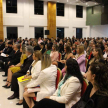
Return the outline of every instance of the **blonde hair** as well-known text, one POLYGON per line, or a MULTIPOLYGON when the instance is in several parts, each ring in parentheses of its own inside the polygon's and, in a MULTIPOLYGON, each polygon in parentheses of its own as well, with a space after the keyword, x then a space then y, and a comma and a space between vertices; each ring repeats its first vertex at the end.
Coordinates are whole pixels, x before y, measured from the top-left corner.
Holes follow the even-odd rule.
POLYGON ((21 46, 22 52, 22 54, 25 54, 26 52, 26 46, 24 45, 21 46))
POLYGON ((79 48, 79 55, 84 54, 84 46, 82 45, 78 45, 77 48, 79 48))
POLYGON ((35 58, 36 57, 39 59, 37 60, 41 60, 42 55, 40 51, 38 50, 36 51, 34 51, 35 58))
POLYGON ((51 64, 51 59, 49 55, 48 54, 44 54, 42 57, 41 62, 41 70, 45 70, 44 69, 49 67, 51 64))
POLYGON ((41 59, 42 54, 41 53, 38 49, 36 52, 35 50, 33 54, 36 55, 34 56, 38 58, 39 59, 32 64, 33 67, 37 62, 38 60, 42 60, 41 59))

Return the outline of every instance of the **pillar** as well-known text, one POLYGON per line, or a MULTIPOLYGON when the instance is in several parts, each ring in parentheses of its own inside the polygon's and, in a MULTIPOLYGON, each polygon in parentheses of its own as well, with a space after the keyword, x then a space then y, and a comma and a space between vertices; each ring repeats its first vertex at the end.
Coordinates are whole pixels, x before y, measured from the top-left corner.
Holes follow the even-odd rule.
POLYGON ((48 7, 47 20, 47 30, 51 31, 50 32, 50 33, 47 37, 49 38, 54 37, 52 38, 56 39, 56 3, 52 2, 48 2, 48 7))
POLYGON ((4 41, 3 30, 3 13, 2 4, 2 0, 0 0, 0 39, 3 39, 4 41))

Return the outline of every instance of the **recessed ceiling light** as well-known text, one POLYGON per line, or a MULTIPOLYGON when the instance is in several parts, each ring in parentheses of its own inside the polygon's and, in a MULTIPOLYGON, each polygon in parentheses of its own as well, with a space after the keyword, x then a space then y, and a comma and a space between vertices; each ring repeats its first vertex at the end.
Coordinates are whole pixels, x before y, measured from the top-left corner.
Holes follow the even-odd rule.
POLYGON ((57 2, 59 2, 58 0, 57 2))
POLYGON ((95 4, 97 4, 96 2, 95 4))
POLYGON ((88 3, 85 4, 88 5, 88 3))

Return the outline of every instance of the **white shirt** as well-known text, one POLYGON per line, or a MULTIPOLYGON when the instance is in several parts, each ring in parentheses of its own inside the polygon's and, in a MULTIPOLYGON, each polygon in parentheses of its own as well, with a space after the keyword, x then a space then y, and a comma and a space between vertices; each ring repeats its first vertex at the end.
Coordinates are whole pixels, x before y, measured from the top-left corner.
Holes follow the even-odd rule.
POLYGON ((103 59, 104 57, 106 60, 108 53, 104 52, 106 53, 103 55, 103 59))

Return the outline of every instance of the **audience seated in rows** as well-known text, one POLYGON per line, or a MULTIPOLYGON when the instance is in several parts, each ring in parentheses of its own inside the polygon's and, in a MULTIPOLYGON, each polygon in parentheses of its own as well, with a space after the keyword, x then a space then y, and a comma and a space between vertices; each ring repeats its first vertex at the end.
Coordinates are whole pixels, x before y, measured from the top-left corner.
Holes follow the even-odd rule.
MULTIPOLYGON (((11 90, 15 93, 12 96, 8 97, 9 100, 17 98, 19 98, 19 102, 15 105, 24 105, 24 102, 27 103, 28 107, 32 108, 33 106, 37 108, 43 108, 43 106, 49 108, 57 107, 76 108, 85 107, 83 106, 79 106, 79 104, 81 105, 85 103, 89 106, 88 102, 92 100, 94 104, 93 108, 106 108, 108 107, 106 103, 108 99, 107 90, 108 92, 107 83, 108 82, 107 75, 107 68, 108 62, 107 49, 108 39, 106 38, 91 38, 77 39, 73 36, 72 39, 68 38, 61 39, 57 38, 58 39, 50 38, 52 39, 47 38, 43 39, 44 38, 40 38, 37 40, 32 38, 30 39, 27 38, 23 39, 19 38, 16 40, 9 40, 7 39, 3 42, 0 41, 0 54, 1 52, 0 61, 0 65, 1 69, 5 72, 5 77, 8 76, 7 80, 3 81, 7 81, 5 86, 3 87, 6 88, 10 88, 11 86, 11 90), (82 83, 83 79, 81 73, 82 71, 83 77, 88 78, 86 79, 90 82, 88 87, 84 95, 81 97, 82 88, 84 83, 82 83), (56 88, 57 68, 61 69, 64 77, 63 78, 59 84, 57 91, 56 88), (22 84, 19 80, 19 78, 23 78, 22 80, 23 82, 22 84), (33 99, 35 96, 36 100, 34 102, 33 99), (24 51, 24 48, 26 48, 26 51, 24 51), (80 78, 76 77, 80 75, 80 78), (5 57, 2 56, 4 53, 5 57), (43 55, 41 59, 41 54, 43 55), (25 55, 24 59, 22 57, 25 55), (102 99, 104 101, 101 101, 101 97, 102 99), (99 106, 98 103, 98 99, 99 101, 99 106), (58 50, 56 49, 58 46, 58 50), (5 47, 3 45, 4 43, 5 47), (58 59, 59 56, 59 61, 58 59), (24 100, 23 98, 24 95, 24 100)), ((28 108, 26 107, 24 106, 24 108, 28 108)))
POLYGON ((24 61, 27 57, 25 53, 25 46, 23 46, 20 48, 20 52, 22 52, 21 58, 20 59, 20 63, 19 63, 16 65, 9 66, 11 67, 8 69, 8 75, 6 85, 2 87, 9 88, 10 88, 11 85, 12 75, 17 72, 21 70, 21 66, 23 65, 24 61))

